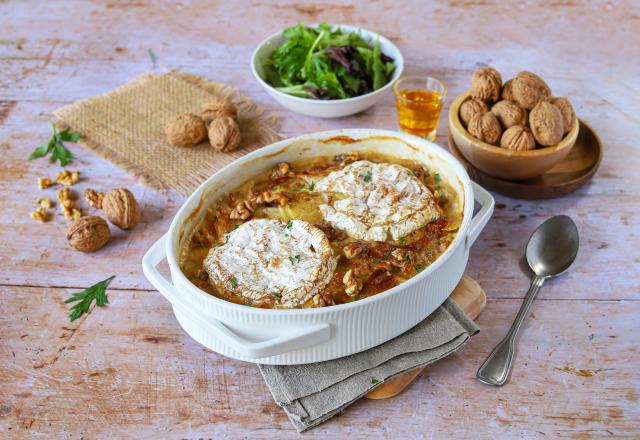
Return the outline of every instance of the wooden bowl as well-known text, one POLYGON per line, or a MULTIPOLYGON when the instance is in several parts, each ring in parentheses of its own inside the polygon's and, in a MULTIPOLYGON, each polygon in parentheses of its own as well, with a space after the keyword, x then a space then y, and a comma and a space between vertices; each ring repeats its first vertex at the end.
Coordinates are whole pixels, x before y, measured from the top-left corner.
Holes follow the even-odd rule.
POLYGON ((449 130, 461 154, 476 168, 489 175, 508 180, 524 180, 540 176, 566 157, 575 143, 579 132, 579 122, 577 116, 571 129, 557 145, 548 147, 525 151, 515 151, 497 147, 481 141, 470 135, 461 123, 459 116, 459 107, 471 94, 467 91, 458 96, 452 104, 449 111, 449 130))

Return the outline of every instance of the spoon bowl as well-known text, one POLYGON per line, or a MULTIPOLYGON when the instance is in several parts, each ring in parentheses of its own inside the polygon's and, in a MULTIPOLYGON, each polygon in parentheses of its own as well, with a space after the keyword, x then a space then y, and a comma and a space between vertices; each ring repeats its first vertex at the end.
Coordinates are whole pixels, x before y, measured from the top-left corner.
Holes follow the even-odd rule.
POLYGON ((579 245, 579 236, 577 228, 575 224, 571 218, 565 215, 561 215, 550 218, 536 229, 528 241, 526 251, 526 258, 530 267, 537 276, 548 278, 557 276, 567 271, 577 256, 579 245))

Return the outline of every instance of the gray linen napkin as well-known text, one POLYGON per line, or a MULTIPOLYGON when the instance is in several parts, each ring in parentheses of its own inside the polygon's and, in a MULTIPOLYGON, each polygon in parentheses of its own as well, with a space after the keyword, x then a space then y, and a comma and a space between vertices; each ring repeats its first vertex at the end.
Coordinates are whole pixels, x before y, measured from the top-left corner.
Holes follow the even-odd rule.
POLYGON ((434 362, 454 352, 480 330, 451 299, 447 299, 436 311, 423 321, 405 333, 381 345, 353 355, 329 361, 310 364, 294 365, 259 365, 260 370, 277 404, 283 408, 298 432, 303 432, 329 419, 363 396, 384 381, 405 372, 434 362))

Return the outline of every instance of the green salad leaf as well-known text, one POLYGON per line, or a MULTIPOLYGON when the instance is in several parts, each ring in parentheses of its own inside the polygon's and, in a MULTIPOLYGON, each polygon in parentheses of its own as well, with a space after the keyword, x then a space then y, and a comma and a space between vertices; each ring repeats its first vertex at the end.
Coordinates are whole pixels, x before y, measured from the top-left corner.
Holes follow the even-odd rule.
POLYGON ((367 41, 357 32, 345 32, 338 28, 333 29, 328 24, 324 23, 315 28, 308 27, 302 24, 285 29, 282 34, 286 40, 282 45, 275 49, 264 66, 266 81, 275 88, 290 95, 311 99, 342 99, 362 95, 379 89, 390 81, 395 69, 394 60, 380 51, 378 36, 374 42, 367 41))

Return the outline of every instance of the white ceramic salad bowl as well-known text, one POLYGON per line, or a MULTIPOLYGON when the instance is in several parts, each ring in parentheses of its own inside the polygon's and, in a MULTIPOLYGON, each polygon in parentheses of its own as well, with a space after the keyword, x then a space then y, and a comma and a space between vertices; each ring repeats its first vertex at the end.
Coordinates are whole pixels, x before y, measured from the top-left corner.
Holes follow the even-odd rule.
POLYGON ((311 134, 281 141, 255 151, 225 167, 206 181, 188 198, 175 217, 167 233, 155 243, 143 258, 143 269, 146 277, 172 305, 176 318, 188 334, 207 348, 229 357, 252 362, 271 364, 298 364, 324 361, 356 353, 388 341, 412 327, 432 313, 451 293, 464 272, 470 248, 488 221, 493 211, 494 201, 489 193, 471 181, 463 167, 444 149, 426 140, 398 132, 370 129, 347 129, 311 134), (456 237, 447 250, 433 263, 416 276, 385 292, 347 304, 320 308, 283 310, 254 308, 219 299, 199 289, 188 280, 179 267, 178 256, 182 240, 186 239, 202 217, 208 205, 243 182, 283 161, 292 162, 307 157, 342 154, 360 150, 370 150, 423 162, 430 170, 436 170, 458 192, 463 208, 463 220, 456 237), (170 269, 171 280, 166 279, 155 267, 166 257, 170 269), (474 216, 474 198, 482 206, 474 216))
MULTIPOLYGON (((281 105, 295 112, 306 115, 323 118, 336 118, 356 114, 369 108, 378 102, 384 95, 390 91, 395 81, 399 78, 403 71, 404 63, 402 55, 398 48, 390 41, 381 35, 379 37, 380 51, 394 59, 395 69, 390 81, 380 89, 360 96, 344 99, 326 100, 307 99, 290 95, 276 89, 266 82, 263 67, 273 51, 285 42, 281 30, 263 40, 253 52, 251 60, 251 69, 256 79, 267 92, 272 97, 281 105)), ((378 35, 377 33, 358 27, 346 25, 333 25, 332 29, 338 27, 347 32, 359 32, 363 38, 373 43, 378 35)))

